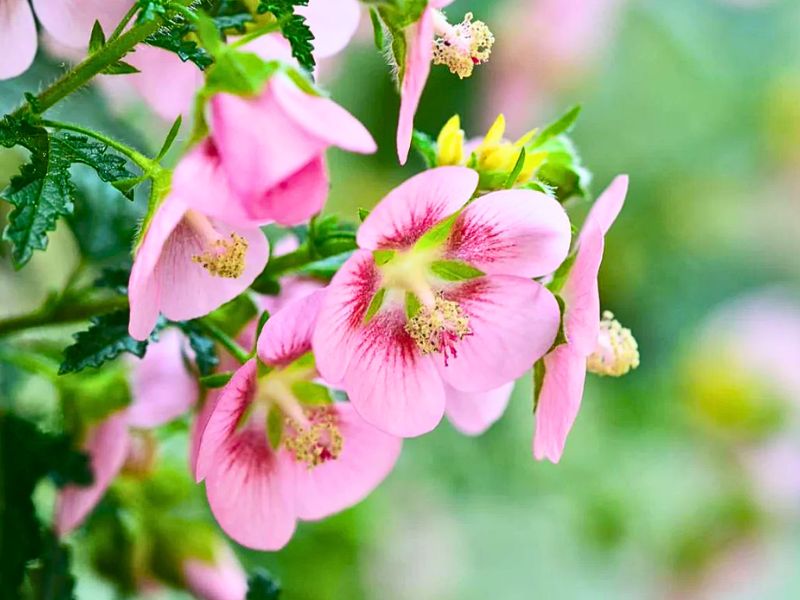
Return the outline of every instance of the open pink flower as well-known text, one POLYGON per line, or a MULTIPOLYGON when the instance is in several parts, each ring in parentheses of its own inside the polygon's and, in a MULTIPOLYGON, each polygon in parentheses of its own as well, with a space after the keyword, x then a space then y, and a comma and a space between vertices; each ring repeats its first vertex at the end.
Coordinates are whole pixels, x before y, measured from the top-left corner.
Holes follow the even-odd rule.
MULTIPOLYGON (((525 190, 506 190, 483 196, 466 205, 478 184, 478 173, 463 167, 439 167, 413 177, 388 194, 361 225, 357 239, 360 248, 339 271, 328 288, 314 336, 314 349, 320 374, 331 383, 341 383, 362 418, 391 434, 407 437, 423 434, 438 425, 447 404, 455 405, 469 394, 493 391, 520 376, 550 348, 558 329, 560 312, 553 294, 530 278, 552 272, 566 257, 570 241, 570 223, 559 202, 541 193, 525 190)), ((453 408, 452 415, 470 413, 453 408)))
POLYGON ((269 250, 267 239, 258 227, 251 225, 234 226, 222 216, 216 217, 203 211, 197 197, 201 190, 218 193, 216 200, 222 205, 237 206, 226 186, 224 178, 212 175, 200 180, 202 174, 208 172, 207 159, 202 145, 183 158, 173 176, 172 189, 154 215, 136 252, 129 283, 130 316, 129 333, 136 339, 146 339, 156 324, 160 312, 170 319, 177 321, 201 317, 242 293, 262 271, 268 260, 269 250))
MULTIPOLYGON (((82 48, 87 47, 94 22, 98 19, 106 31, 111 31, 117 24, 135 0, 82 0, 78 2, 62 0, 33 0, 33 7, 44 29, 58 42, 71 47, 82 48)), ((0 38, 3 42, 3 47, 0 53, 0 79, 7 79, 21 74, 32 64, 37 48, 37 33, 33 13, 27 0, 3 0, 0 4, 0 38)))
POLYGON ((292 536, 297 519, 316 520, 344 509, 360 501, 389 474, 400 453, 401 440, 378 431, 362 420, 349 403, 329 403, 325 386, 314 382, 317 374, 311 354, 311 335, 324 291, 318 291, 291 303, 271 317, 258 340, 258 357, 270 370, 258 366, 255 358, 244 364, 207 409, 207 418, 195 429, 199 437, 194 461, 197 480, 205 480, 209 504, 219 524, 236 542, 255 549, 276 550, 284 546, 292 536), (277 424, 277 428, 268 432, 267 422, 277 424))
POLYGON ((622 208, 628 187, 628 176, 619 176, 596 201, 586 220, 578 240, 575 261, 561 292, 565 304, 564 321, 565 343, 558 346, 544 358, 545 373, 538 404, 533 449, 534 456, 540 460, 544 458, 556 463, 560 460, 567 437, 577 415, 582 398, 588 359, 613 332, 607 330, 601 338, 600 304, 597 278, 604 250, 604 237, 622 208))
POLYGON ((83 448, 89 455, 94 479, 92 484, 86 487, 71 485, 66 487, 60 492, 56 506, 55 525, 59 535, 66 535, 83 521, 102 497, 127 460, 136 460, 137 446, 129 431, 132 428, 150 429, 165 424, 186 412, 196 401, 198 394, 197 383, 184 366, 181 350, 182 337, 176 330, 168 330, 163 333, 159 342, 151 344, 145 357, 140 360, 132 359, 131 382, 133 401, 130 406, 107 417, 90 428, 86 433, 83 448))

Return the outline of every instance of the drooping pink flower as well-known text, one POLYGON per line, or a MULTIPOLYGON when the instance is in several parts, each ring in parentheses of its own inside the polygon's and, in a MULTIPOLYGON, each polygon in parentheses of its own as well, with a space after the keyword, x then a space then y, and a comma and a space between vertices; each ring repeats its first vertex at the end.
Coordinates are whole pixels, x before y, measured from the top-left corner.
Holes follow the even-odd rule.
POLYGON ((613 323, 601 330, 600 305, 597 279, 604 249, 604 237, 622 208, 628 187, 628 176, 619 176, 595 202, 579 236, 575 261, 561 292, 564 303, 564 332, 567 340, 544 357, 545 373, 538 404, 533 449, 534 456, 540 460, 546 458, 555 463, 559 462, 569 432, 577 415, 582 398, 588 358, 597 350, 599 344, 613 354, 610 341, 614 334, 613 323))
MULTIPOLYGON (((62 0, 33 0, 33 8, 44 29, 60 43, 71 47, 82 48, 88 46, 91 31, 95 20, 99 20, 104 29, 109 32, 113 29, 132 5, 134 0, 83 0, 79 3, 62 0)), ((22 74, 31 64, 35 56, 37 45, 37 34, 33 13, 27 0, 4 0, 0 5, 0 37, 3 41, 3 50, 0 54, 0 79, 6 79, 22 74)))
POLYGON ((137 443, 129 432, 130 428, 154 428, 169 422, 187 411, 196 401, 198 394, 197 383, 184 366, 181 353, 182 338, 176 330, 168 330, 162 333, 159 342, 151 344, 145 357, 139 360, 132 358, 131 381, 133 401, 129 407, 111 414, 102 421, 90 427, 86 433, 83 448, 89 456, 94 479, 92 484, 84 487, 73 485, 66 486, 60 493, 56 504, 55 527, 59 535, 65 535, 79 525, 93 509, 127 461, 137 462, 137 443))
POLYGON ((169 319, 177 321, 201 317, 242 293, 262 271, 269 257, 269 249, 266 237, 256 225, 233 226, 223 215, 216 217, 205 212, 198 196, 201 190, 215 195, 215 200, 235 213, 236 202, 227 187, 225 179, 208 166, 207 145, 201 145, 185 156, 173 174, 172 188, 148 225, 135 256, 129 283, 130 317, 129 330, 131 337, 142 340, 149 336, 161 312, 169 319))
POLYGON ((247 581, 245 572, 232 551, 226 546, 220 546, 215 554, 213 562, 209 562, 196 558, 183 560, 183 573, 187 589, 195 596, 201 600, 244 600, 247 593, 247 581))
POLYGON ((343 50, 354 36, 360 20, 360 3, 356 0, 309 0, 308 6, 298 6, 296 12, 306 18, 308 25, 314 36, 314 55, 316 59, 326 58, 334 55, 343 50))
MULTIPOLYGON (((439 167, 413 177, 385 196, 363 223, 356 238, 360 247, 333 279, 327 291, 314 336, 314 351, 322 377, 343 387, 361 416, 368 422, 396 436, 411 437, 432 430, 442 418, 447 402, 455 406, 462 397, 458 392, 474 393, 495 390, 523 374, 551 346, 559 326, 559 308, 551 292, 530 279, 553 271, 566 257, 570 241, 570 224, 559 202, 541 193, 525 190, 506 190, 485 195, 466 205, 478 184, 478 173, 463 167, 439 167), (454 218, 451 230, 441 235, 443 219, 454 218)), ((478 429, 465 423, 464 429, 478 429)))
POLYGON ((271 317, 258 340, 258 357, 270 370, 259 367, 255 358, 243 365, 209 407, 206 419, 195 430, 200 439, 196 446, 195 470, 198 481, 205 480, 209 504, 219 524, 236 542, 255 549, 276 550, 284 546, 292 536, 297 519, 316 520, 358 503, 388 475, 400 453, 401 441, 370 426, 360 418, 349 403, 314 403, 310 399, 327 393, 327 388, 312 381, 318 376, 311 355, 311 335, 324 291, 318 291, 291 303, 271 317), (270 438, 267 421, 280 423, 280 439, 270 438))

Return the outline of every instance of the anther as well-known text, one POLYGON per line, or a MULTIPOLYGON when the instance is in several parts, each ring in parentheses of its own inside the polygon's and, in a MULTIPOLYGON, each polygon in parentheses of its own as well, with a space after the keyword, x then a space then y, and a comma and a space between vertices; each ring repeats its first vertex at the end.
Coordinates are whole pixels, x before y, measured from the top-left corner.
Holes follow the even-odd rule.
POLYGON ((218 239, 210 243, 207 251, 202 254, 192 256, 192 261, 199 264, 213 276, 228 278, 238 278, 243 274, 245 267, 245 259, 248 246, 247 240, 235 233, 231 233, 228 239, 218 239))
POLYGON ((587 360, 587 370, 598 375, 619 377, 638 367, 640 358, 637 343, 630 330, 623 327, 610 311, 604 311, 601 323, 597 347, 587 360))
POLYGON ((457 356, 456 344, 465 337, 472 333, 469 327, 469 319, 461 307, 455 302, 444 299, 441 295, 437 295, 432 308, 427 306, 422 306, 417 314, 407 321, 405 329, 415 342, 422 354, 431 354, 440 351, 444 356, 445 366, 448 366, 449 358, 457 356))
POLYGON ((337 459, 342 451, 344 439, 338 426, 335 410, 331 407, 320 407, 307 410, 308 422, 305 426, 290 418, 286 418, 285 429, 284 447, 292 453, 297 461, 305 463, 310 470, 328 461, 337 459))
POLYGON ((473 21, 473 13, 467 13, 462 22, 454 26, 447 23, 443 16, 436 21, 437 37, 434 41, 433 54, 433 63, 446 65, 452 73, 463 79, 471 75, 475 66, 488 61, 494 41, 494 36, 483 21, 473 21))

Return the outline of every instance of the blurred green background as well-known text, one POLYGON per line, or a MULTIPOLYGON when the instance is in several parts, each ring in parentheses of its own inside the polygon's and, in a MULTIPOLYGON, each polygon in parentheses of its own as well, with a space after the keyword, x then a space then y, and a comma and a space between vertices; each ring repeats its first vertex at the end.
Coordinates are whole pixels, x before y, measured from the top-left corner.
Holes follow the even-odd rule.
MULTIPOLYGON (((589 376, 583 407, 559 466, 531 460, 531 378, 520 380, 508 412, 487 434, 475 439, 458 435, 446 422, 431 435, 407 441, 400 462, 387 481, 364 503, 322 523, 303 523, 285 551, 269 554, 239 550, 245 566, 265 565, 283 581, 286 599, 452 600, 555 598, 800 598, 800 493, 781 504, 764 490, 741 456, 788 436, 798 440, 799 396, 782 390, 776 398, 762 394, 768 373, 738 376, 753 365, 720 363, 727 349, 706 342, 705 324, 717 308, 734 298, 776 284, 800 304, 800 2, 728 0, 458 0, 449 13, 472 11, 491 26, 497 37, 493 59, 464 82, 435 67, 417 116, 417 127, 433 135, 457 111, 468 135, 481 135, 499 112, 507 113, 511 138, 546 122, 576 102, 585 109, 573 135, 598 193, 618 173, 629 173, 632 184, 624 211, 608 237, 601 281, 603 307, 612 310, 639 340, 641 368, 619 381, 589 376), (777 403, 780 419, 760 418, 777 403)), ((331 152, 332 195, 327 209, 355 222, 357 207, 370 207, 398 182, 422 168, 419 161, 399 169, 393 149, 398 100, 382 57, 374 50, 366 17, 360 39, 343 56, 322 65, 321 80, 375 135, 381 150, 371 158, 331 152)), ((40 253, 26 270, 12 276, 8 260, 0 262, 0 311, 8 314, 29 308, 63 283, 74 259, 75 237, 62 227, 47 254, 40 253)), ((168 125, 143 119, 143 109, 107 107, 96 89, 67 102, 62 112, 143 146, 158 144, 168 125)), ((113 258, 114 222, 129 223, 137 208, 120 209, 112 191, 95 186, 84 191, 98 214, 77 240, 85 251, 102 260, 113 258)), ((27 76, 0 85, 0 108, 4 110, 59 70, 57 62, 44 56, 27 76)), ((111 593, 86 573, 79 586, 79 598, 102 598, 111 593)), ((0 155, 0 184, 12 173, 19 157, 9 151, 0 155)), ((777 471, 789 479, 800 464, 788 460, 777 471)), ((31 383, 19 398, 47 393, 31 383)))

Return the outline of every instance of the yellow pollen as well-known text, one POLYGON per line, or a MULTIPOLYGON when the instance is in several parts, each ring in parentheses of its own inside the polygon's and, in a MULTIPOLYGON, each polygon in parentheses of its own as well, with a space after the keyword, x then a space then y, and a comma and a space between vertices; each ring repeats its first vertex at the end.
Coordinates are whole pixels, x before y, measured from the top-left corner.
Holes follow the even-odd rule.
POLYGON ((202 254, 192 256, 192 261, 199 264, 208 271, 211 275, 226 278, 238 278, 243 274, 245 267, 245 259, 248 246, 247 240, 235 233, 231 233, 228 239, 219 239, 211 242, 208 250, 202 254))
POLYGON ((630 330, 623 327, 610 311, 604 311, 601 323, 597 348, 589 357, 587 361, 587 370, 598 375, 619 377, 638 367, 640 360, 637 343, 630 330))
POLYGON ((338 425, 334 410, 330 407, 322 407, 307 410, 308 424, 304 427, 291 418, 286 418, 284 445, 286 449, 293 453, 296 461, 306 463, 309 470, 328 461, 337 459, 341 454, 344 440, 338 425))
POLYGON ((483 21, 473 21, 473 13, 467 13, 461 23, 454 26, 449 26, 446 32, 434 40, 433 57, 434 64, 447 66, 451 72, 461 78, 469 77, 473 73, 474 66, 488 61, 494 41, 494 36, 483 21))
POLYGON ((444 299, 441 295, 437 295, 433 307, 422 306, 417 314, 407 321, 405 328, 423 354, 431 354, 435 352, 440 352, 444 354, 446 366, 450 356, 455 357, 456 353, 455 345, 459 341, 472 333, 469 327, 469 319, 461 307, 455 302, 444 299))

